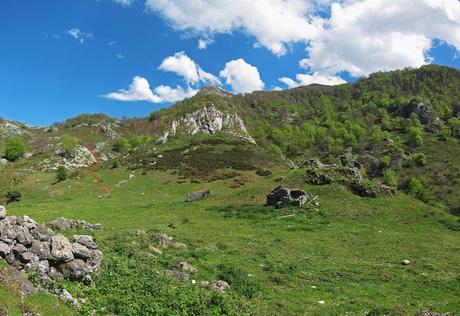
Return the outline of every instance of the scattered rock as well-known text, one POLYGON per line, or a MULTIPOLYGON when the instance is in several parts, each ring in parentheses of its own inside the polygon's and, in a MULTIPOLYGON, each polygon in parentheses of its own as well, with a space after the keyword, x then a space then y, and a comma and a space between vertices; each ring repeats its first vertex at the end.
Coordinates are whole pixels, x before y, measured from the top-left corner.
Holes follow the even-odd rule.
POLYGON ((218 280, 211 285, 211 289, 215 290, 216 291, 224 293, 230 290, 230 286, 226 281, 218 280))
POLYGON ((278 187, 273 190, 272 192, 267 195, 267 205, 273 206, 277 208, 281 208, 291 206, 300 206, 304 205, 307 201, 308 196, 305 191, 297 189, 290 189, 278 187))
POLYGON ((149 250, 153 252, 154 254, 158 255, 162 255, 162 251, 159 249, 153 246, 149 246, 149 250))
POLYGON ((197 269, 191 265, 186 261, 182 261, 179 263, 179 267, 182 271, 194 274, 197 273, 197 269))
POLYGON ((190 202, 207 198, 212 195, 212 192, 209 190, 199 190, 201 191, 191 192, 187 194, 186 202, 190 202))
POLYGON ((59 299, 64 302, 69 304, 74 307, 78 307, 79 305, 78 300, 72 297, 72 296, 68 291, 64 289, 59 289, 61 290, 56 290, 58 291, 54 294, 58 295, 59 299))
POLYGON ((431 309, 427 309, 423 308, 424 309, 420 309, 417 314, 419 316, 446 316, 449 314, 443 314, 435 312, 434 313, 431 309))
POLYGON ((161 248, 166 249, 172 246, 173 246, 173 238, 168 236, 165 234, 156 234, 156 236, 157 240, 161 247, 161 248))
POLYGON ((169 270, 165 270, 165 273, 167 276, 175 278, 183 282, 188 282, 189 280, 189 276, 187 273, 178 271, 169 270))
POLYGON ((403 264, 401 265, 409 265, 411 262, 409 260, 405 259, 404 260, 403 259, 401 263, 403 264))

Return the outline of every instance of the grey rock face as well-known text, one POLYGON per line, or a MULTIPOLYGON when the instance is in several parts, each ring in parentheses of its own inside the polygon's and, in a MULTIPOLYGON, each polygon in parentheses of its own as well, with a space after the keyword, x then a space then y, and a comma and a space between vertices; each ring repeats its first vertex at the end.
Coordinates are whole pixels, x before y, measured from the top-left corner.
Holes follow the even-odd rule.
POLYGON ((240 138, 251 143, 255 143, 254 139, 249 134, 241 118, 236 114, 227 114, 220 111, 211 103, 205 104, 199 109, 191 113, 186 114, 179 119, 172 121, 169 131, 163 134, 159 141, 164 142, 169 138, 179 134, 186 134, 193 135, 197 133, 201 133, 214 134, 220 131, 240 138))
POLYGON ((204 199, 207 198, 212 195, 212 192, 209 190, 199 190, 201 191, 191 192, 187 194, 186 202, 191 202, 204 199))
POLYGON ((28 251, 21 253, 18 256, 21 262, 25 263, 34 262, 38 261, 39 260, 38 256, 28 251))
POLYGON ((275 188, 272 192, 267 195, 267 205, 273 206, 277 208, 281 208, 291 206, 300 206, 304 205, 307 201, 308 196, 305 191, 297 189, 292 189, 284 188, 278 187, 280 188, 275 188))
POLYGON ((61 235, 56 235, 58 236, 53 236, 51 239, 51 254, 56 261, 59 261, 68 262, 74 259, 74 257, 72 251, 72 246, 68 239, 61 235))

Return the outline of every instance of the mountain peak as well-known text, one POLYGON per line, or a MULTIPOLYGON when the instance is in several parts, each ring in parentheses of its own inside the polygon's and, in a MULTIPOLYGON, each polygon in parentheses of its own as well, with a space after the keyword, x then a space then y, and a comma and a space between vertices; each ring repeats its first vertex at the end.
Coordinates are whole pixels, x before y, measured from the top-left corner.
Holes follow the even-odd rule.
POLYGON ((218 86, 216 85, 209 85, 200 89, 198 93, 196 94, 201 95, 216 95, 221 97, 225 97, 233 95, 231 93, 227 92, 218 86))

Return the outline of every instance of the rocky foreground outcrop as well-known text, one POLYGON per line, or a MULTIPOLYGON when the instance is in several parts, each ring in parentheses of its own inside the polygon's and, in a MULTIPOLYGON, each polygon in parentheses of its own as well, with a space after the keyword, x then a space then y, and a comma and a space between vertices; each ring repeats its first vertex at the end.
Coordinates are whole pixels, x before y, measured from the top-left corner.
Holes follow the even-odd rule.
POLYGON ((99 272, 102 259, 102 253, 91 236, 83 235, 75 235, 71 241, 63 235, 55 234, 52 230, 48 229, 27 216, 16 217, 12 216, 7 217, 5 212, 4 216, 0 216, 0 257, 10 264, 19 271, 32 272, 36 273, 39 277, 41 284, 45 285, 53 280, 58 280, 67 279, 89 283, 92 281, 92 275, 99 272))
POLYGON ((251 143, 256 143, 247 130, 242 119, 236 114, 228 114, 218 110, 213 103, 207 103, 197 110, 191 113, 186 114, 177 120, 171 122, 169 130, 165 132, 159 140, 161 142, 166 142, 168 138, 183 134, 193 135, 199 133, 214 134, 218 132, 221 132, 238 137, 251 143))

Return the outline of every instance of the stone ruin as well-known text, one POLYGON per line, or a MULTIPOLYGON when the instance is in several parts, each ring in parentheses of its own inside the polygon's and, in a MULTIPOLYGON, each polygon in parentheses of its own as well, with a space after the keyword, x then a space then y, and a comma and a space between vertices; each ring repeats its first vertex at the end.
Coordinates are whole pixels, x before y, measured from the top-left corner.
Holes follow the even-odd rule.
POLYGON ((186 202, 190 202, 204 199, 212 195, 212 191, 210 190, 200 190, 202 191, 191 192, 187 194, 186 202))
POLYGON ((41 284, 45 285, 54 280, 61 280, 66 279, 83 282, 88 284, 92 282, 92 275, 99 273, 102 257, 102 253, 91 236, 85 235, 74 235, 72 242, 63 235, 57 234, 25 215, 20 217, 12 216, 6 216, 6 211, 4 207, 0 207, 0 258, 2 258, 14 268, 19 271, 23 271, 29 273, 37 273, 41 284))
POLYGON ((285 207, 294 206, 299 207, 304 205, 308 201, 308 196, 306 192, 302 190, 298 189, 292 189, 277 187, 272 192, 267 195, 267 205, 272 206, 276 208, 281 208, 285 207))

